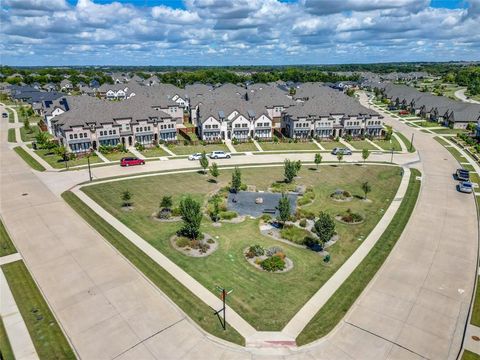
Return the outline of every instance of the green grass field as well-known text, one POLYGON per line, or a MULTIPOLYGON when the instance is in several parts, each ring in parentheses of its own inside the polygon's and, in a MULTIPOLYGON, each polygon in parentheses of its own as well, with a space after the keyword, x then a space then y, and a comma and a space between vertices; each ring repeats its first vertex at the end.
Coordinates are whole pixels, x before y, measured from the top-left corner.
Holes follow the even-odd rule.
POLYGON ((17 252, 17 251, 8 234, 2 222, 0 220, 0 257, 12 254, 17 252))
POLYGON ((264 151, 286 150, 290 151, 301 150, 319 150, 318 146, 317 146, 312 142, 296 142, 298 143, 290 142, 292 143, 286 142, 280 142, 276 143, 272 142, 261 142, 260 145, 264 151))
POLYGON ((480 355, 472 352, 468 350, 464 350, 464 352, 462 356, 461 360, 480 360, 480 355))
POLYGON ((339 142, 335 141, 321 141, 323 142, 319 142, 321 146, 327 150, 332 150, 337 147, 342 148, 346 147, 345 146, 345 145, 339 142))
POLYGON ((146 148, 145 150, 141 151, 141 154, 148 158, 151 157, 159 157, 170 156, 170 154, 166 152, 166 151, 159 147, 152 147, 150 148, 146 148))
POLYGON ((76 358, 69 344, 54 317, 23 262, 24 261, 16 261, 11 263, 1 266, 3 272, 14 297, 17 305, 28 330, 40 359, 74 359, 76 358))
POLYGON ((45 168, 36 160, 26 151, 25 151, 22 147, 18 146, 14 148, 14 150, 31 168, 38 171, 45 171, 45 168))
POLYGON ((367 141, 365 140, 353 140, 348 143, 355 148, 355 149, 360 151, 364 149, 371 150, 378 150, 378 149, 367 141))
POLYGON ((40 131, 40 128, 36 125, 30 125, 30 130, 28 131, 23 127, 20 128, 20 130, 21 140, 24 142, 34 141, 36 136, 40 131))
MULTIPOLYGON (((113 152, 105 154, 103 154, 105 158, 106 158, 111 161, 120 161, 121 158, 126 157, 136 157, 133 154, 127 151, 128 152, 113 152)), ((102 162, 100 158, 98 162, 102 162)))
POLYGON ((6 109, 8 113, 8 119, 9 123, 14 123, 14 119, 15 121, 13 111, 10 109, 8 108, 6 109))
MULTIPOLYGON (((235 295, 230 298, 230 305, 243 317, 259 330, 280 330, 301 307, 331 276, 357 248, 374 227, 392 200, 400 181, 400 169, 396 167, 378 166, 328 166, 317 172, 303 168, 299 174, 298 184, 312 186, 316 194, 314 202, 303 208, 317 214, 321 210, 326 211, 334 216, 349 209, 364 216, 366 222, 354 226, 337 223, 337 231, 341 239, 330 249, 331 261, 326 265, 316 253, 280 243, 260 234, 258 220, 248 220, 239 224, 224 223, 221 227, 214 227, 206 217, 203 222, 203 231, 218 238, 219 244, 217 251, 205 258, 193 258, 183 255, 171 246, 169 239, 179 229, 180 223, 160 223, 152 218, 163 195, 173 195, 175 206, 187 192, 200 201, 205 201, 207 195, 227 184, 232 176, 230 170, 222 170, 217 183, 208 182, 209 177, 195 173, 187 173, 126 180, 84 187, 83 191, 134 231, 213 292, 218 283, 235 289, 235 295), (280 245, 295 264, 289 273, 273 274, 259 271, 246 262, 243 256, 243 248, 256 244, 267 246, 280 245), (368 180, 373 190, 369 197, 373 202, 367 203, 356 199, 347 203, 333 202, 329 195, 339 188, 348 190, 358 197, 362 197, 361 183, 368 180), (128 212, 122 211, 120 195, 126 188, 133 194, 134 210, 128 212)), ((283 167, 242 169, 243 183, 256 186, 258 190, 265 190, 274 182, 283 178, 283 167)))
POLYGON ((237 152, 252 152, 259 151, 253 142, 247 142, 245 143, 240 143, 236 145, 233 145, 234 147, 237 152))
POLYGON ((415 179, 421 173, 415 169, 411 169, 411 175, 407 192, 396 214, 387 228, 368 255, 313 318, 296 339, 298 345, 304 345, 326 335, 339 323, 379 269, 386 259, 403 231, 415 206, 420 188, 421 182, 415 179))
POLYGON ((15 129, 13 128, 9 128, 11 129, 8 129, 7 141, 13 143, 17 142, 16 141, 15 129))
POLYGON ((396 151, 401 151, 401 148, 400 144, 397 139, 393 136, 392 136, 390 141, 388 141, 381 139, 376 139, 372 140, 374 143, 386 151, 391 151, 393 146, 393 150, 396 151))
MULTIPOLYGON (((64 162, 62 158, 54 153, 52 150, 42 149, 38 149, 40 150, 35 150, 35 153, 48 163, 51 167, 58 169, 62 169, 67 167, 71 167, 83 165, 87 165, 88 161, 86 157, 79 157, 73 160, 69 160, 68 162, 64 162)), ((94 152, 90 157, 90 163, 93 164, 97 163, 101 163, 102 161, 94 152)))
POLYGON ((0 316, 0 358, 4 359, 5 360, 15 360, 15 358, 5 329, 2 318, 0 316))
POLYGON ((397 135, 402 141, 406 147, 409 153, 410 152, 415 152, 416 150, 414 146, 413 146, 411 142, 406 136, 399 132, 396 132, 397 135))
POLYGON ((468 131, 464 129, 455 129, 445 128, 443 129, 432 129, 431 131, 437 134, 450 135, 455 135, 459 133, 465 133, 468 131))
POLYGON ((66 202, 113 246, 146 276, 153 283, 174 302, 193 320, 206 331, 218 337, 244 346, 245 341, 243 337, 230 326, 227 320, 227 331, 223 330, 217 318, 212 315, 212 309, 206 305, 173 277, 133 244, 123 235, 114 228, 108 223, 98 216, 74 194, 70 192, 66 192, 61 195, 66 202))
POLYGON ((213 151, 223 151, 227 152, 229 151, 226 145, 222 143, 223 144, 218 144, 196 145, 169 145, 167 148, 177 155, 188 155, 193 154, 198 152, 202 153, 204 150, 207 154, 213 151))

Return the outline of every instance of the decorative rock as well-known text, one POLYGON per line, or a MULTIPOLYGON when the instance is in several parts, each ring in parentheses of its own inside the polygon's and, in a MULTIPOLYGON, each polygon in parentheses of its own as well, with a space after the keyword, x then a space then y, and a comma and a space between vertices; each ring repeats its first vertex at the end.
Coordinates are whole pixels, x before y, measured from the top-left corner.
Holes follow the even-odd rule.
POLYGON ((261 197, 259 197, 255 199, 255 203, 258 204, 263 204, 263 198, 261 197))

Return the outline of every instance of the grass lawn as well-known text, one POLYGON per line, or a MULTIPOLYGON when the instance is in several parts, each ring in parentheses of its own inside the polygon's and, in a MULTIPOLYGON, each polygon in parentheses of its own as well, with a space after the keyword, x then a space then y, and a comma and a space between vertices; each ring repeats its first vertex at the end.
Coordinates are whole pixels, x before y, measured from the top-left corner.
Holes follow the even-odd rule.
MULTIPOLYGON (((51 150, 44 149, 35 150, 35 152, 38 155, 54 168, 61 169, 66 168, 66 166, 71 167, 83 165, 87 165, 88 162, 86 157, 79 157, 73 160, 69 160, 66 164, 61 157, 56 154, 51 150)), ((90 157, 90 164, 99 163, 103 162, 96 154, 92 153, 90 157)))
POLYGON ((0 257, 12 254, 17 252, 17 251, 10 238, 2 222, 0 220, 0 257))
POLYGON ((250 152, 259 151, 253 142, 246 142, 244 143, 240 143, 236 145, 233 145, 237 152, 250 152))
MULTIPOLYGON (((218 238, 219 248, 210 256, 203 258, 194 258, 183 255, 172 247, 169 240, 181 226, 180 222, 162 223, 154 220, 151 215, 158 210, 158 204, 162 196, 171 194, 176 207, 181 197, 189 193, 196 199, 203 202, 209 194, 228 184, 231 178, 231 170, 221 170, 217 183, 208 182, 209 177, 195 173, 172 174, 120 181, 84 187, 85 193, 205 286, 214 293, 216 284, 223 284, 236 290, 228 302, 238 313, 259 330, 280 330, 312 295, 325 283, 357 248, 374 227, 393 198, 401 180, 399 168, 386 166, 328 166, 317 172, 303 168, 299 174, 298 184, 312 186, 315 192, 315 200, 302 208, 317 214, 321 209, 334 216, 349 209, 364 216, 366 222, 354 226, 338 223, 336 227, 340 240, 330 248, 331 261, 327 264, 314 252, 284 244, 262 235, 259 231, 259 220, 247 220, 239 224, 223 223, 221 227, 214 227, 208 219, 204 218, 202 231, 218 238), (265 247, 281 246, 294 263, 294 269, 282 274, 272 274, 257 270, 244 259, 243 251, 248 245, 260 244, 265 247), (370 196, 372 203, 366 203, 355 198, 352 202, 340 203, 330 200, 330 194, 340 187, 359 197, 362 196, 361 183, 368 180, 373 190, 370 196), (128 212, 122 211, 120 195, 127 188, 133 195, 134 209, 128 212)), ((243 183, 256 186, 258 190, 265 190, 274 182, 283 179, 283 167, 266 167, 260 168, 242 169, 243 183)))
POLYGON ((206 305, 166 271, 160 267, 143 252, 139 249, 108 223, 98 216, 74 194, 70 192, 66 192, 61 195, 66 202, 110 243, 173 301, 193 320, 206 331, 220 338, 242 345, 244 345, 244 338, 231 327, 227 325, 227 330, 224 331, 217 318, 212 315, 212 309, 206 305))
POLYGON ((353 140, 348 143, 352 146, 357 150, 361 150, 360 151, 364 149, 373 150, 378 150, 378 149, 367 141, 365 140, 353 140))
POLYGON ((450 134, 455 135, 459 133, 465 133, 468 131, 464 129, 457 129, 445 128, 443 129, 432 129, 431 131, 437 134, 446 134, 446 135, 450 134))
POLYGON ((423 121, 421 122, 416 122, 416 125, 426 128, 434 127, 438 127, 443 126, 437 122, 431 121, 423 121))
POLYGON ((262 142, 260 143, 259 143, 261 147, 264 151, 287 150, 295 151, 296 150, 321 150, 312 142, 296 142, 298 143, 290 142, 292 143, 286 142, 280 142, 276 143, 272 142, 262 142))
MULTIPOLYGON (((119 152, 114 152, 103 154, 105 158, 106 158, 111 161, 120 161, 121 158, 126 157, 136 157, 133 154, 127 151, 128 152, 123 152, 117 151, 119 152)), ((101 163, 101 160, 100 161, 101 163)))
POLYGON ((1 267, 28 330, 40 359, 74 359, 76 358, 69 344, 54 317, 23 262, 24 261, 15 261, 1 267))
POLYGON ((170 156, 170 154, 166 152, 166 151, 159 147, 149 147, 151 148, 147 148, 139 153, 141 153, 143 155, 148 158, 149 157, 157 157, 170 156))
MULTIPOLYGON (((480 286, 478 286, 478 282, 480 279, 478 276, 477 281, 477 286, 476 290, 474 303, 472 309, 471 324, 475 325, 476 326, 480 326, 480 286)), ((477 197, 477 204, 479 199, 477 197)))
POLYGON ((381 139, 375 139, 371 141, 386 151, 391 151, 393 146, 393 151, 401 151, 401 147, 400 144, 397 139, 393 136, 392 136, 390 141, 388 141, 381 139))
POLYGON ((0 316, 0 351, 1 355, 0 357, 5 360, 15 360, 15 358, 8 338, 6 332, 3 322, 2 318, 0 316))
POLYGON ((9 123, 14 123, 14 115, 12 110, 8 108, 6 109, 8 113, 8 119, 9 123))
POLYGON ((36 136, 40 131, 40 129, 38 126, 34 125, 30 125, 30 129, 28 132, 24 127, 20 128, 20 130, 21 140, 24 142, 34 141, 36 136))
POLYGON ((460 163, 464 162, 468 162, 466 158, 455 148, 451 146, 445 141, 442 139, 438 137, 434 137, 434 139, 445 147, 456 160, 460 163))
POLYGON ((14 128, 10 128, 9 130, 8 128, 8 142, 15 143, 16 141, 15 129, 14 128))
POLYGON ((472 352, 470 351, 465 349, 463 354, 461 360, 480 360, 480 355, 472 352))
POLYGON ((45 168, 26 151, 22 148, 22 147, 18 146, 14 148, 14 150, 31 168, 38 171, 45 171, 45 168))
POLYGON ((395 132, 397 135, 402 141, 406 147, 409 153, 410 152, 415 152, 416 150, 412 143, 411 142, 406 136, 399 132, 395 132))
POLYGON ((344 148, 345 146, 345 145, 339 142, 335 141, 323 141, 318 143, 327 150, 332 150, 337 147, 344 148))
POLYGON ((194 145, 169 145, 167 148, 177 155, 188 155, 199 152, 201 154, 204 150, 207 154, 213 151, 223 151, 228 152, 229 150, 225 144, 222 143, 220 144, 194 145))
POLYGON ((407 192, 397 212, 391 222, 378 241, 366 257, 314 317, 296 339, 298 345, 304 345, 328 334, 342 319, 384 262, 393 248, 396 242, 402 233, 408 221, 416 203, 421 183, 415 177, 421 175, 419 171, 415 169, 411 169, 411 175, 407 192))

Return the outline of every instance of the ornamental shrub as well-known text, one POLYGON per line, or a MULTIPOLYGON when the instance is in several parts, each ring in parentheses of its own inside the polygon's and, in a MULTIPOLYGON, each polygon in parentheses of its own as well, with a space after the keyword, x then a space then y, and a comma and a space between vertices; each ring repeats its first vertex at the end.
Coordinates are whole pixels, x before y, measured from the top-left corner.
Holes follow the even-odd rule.
POLYGON ((285 261, 280 257, 276 255, 273 256, 268 258, 264 260, 260 263, 261 267, 266 271, 272 272, 276 271, 280 271, 284 269, 285 267, 285 261))

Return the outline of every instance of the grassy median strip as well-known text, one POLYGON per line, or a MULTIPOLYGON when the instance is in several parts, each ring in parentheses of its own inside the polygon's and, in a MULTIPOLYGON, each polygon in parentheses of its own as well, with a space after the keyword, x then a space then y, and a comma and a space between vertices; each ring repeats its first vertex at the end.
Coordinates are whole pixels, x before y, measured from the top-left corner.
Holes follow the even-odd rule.
POLYGON ((0 220, 0 257, 12 254, 17 252, 17 251, 10 238, 2 222, 0 220))
POLYGON ((303 345, 311 342, 326 335, 339 323, 382 265, 390 253, 403 231, 408 221, 416 203, 420 188, 421 182, 415 178, 420 175, 420 171, 411 168, 411 174, 408 187, 407 192, 398 210, 387 228, 367 256, 320 310, 318 312, 296 339, 298 345, 303 345))
POLYGON ((6 332, 1 316, 0 319, 0 359, 9 360, 15 360, 15 358, 8 338, 6 332))
POLYGON ((410 140, 408 140, 406 136, 399 132, 395 132, 405 145, 408 151, 411 152, 415 152, 416 150, 414 146, 412 144, 410 140))
POLYGON ((9 130, 8 128, 8 139, 7 137, 8 142, 15 143, 16 141, 15 129, 14 128, 10 128, 9 130))
POLYGON ((57 322, 31 276, 23 261, 19 260, 14 262, 3 265, 1 267, 18 307, 40 359, 75 359, 76 357, 57 322))
POLYGON ((477 354, 468 350, 464 350, 464 352, 462 356, 461 360, 480 360, 480 355, 477 354))
POLYGON ((69 191, 62 193, 63 199, 81 216, 123 255, 135 266, 141 271, 160 289, 186 313, 193 320, 206 331, 220 338, 242 345, 244 345, 244 338, 230 326, 227 325, 227 330, 223 330, 218 320, 213 314, 213 310, 186 288, 142 251, 108 223, 97 215, 74 194, 69 191))
POLYGON ((45 168, 27 152, 22 148, 22 147, 18 146, 14 148, 14 150, 31 168, 38 171, 45 171, 45 168))

